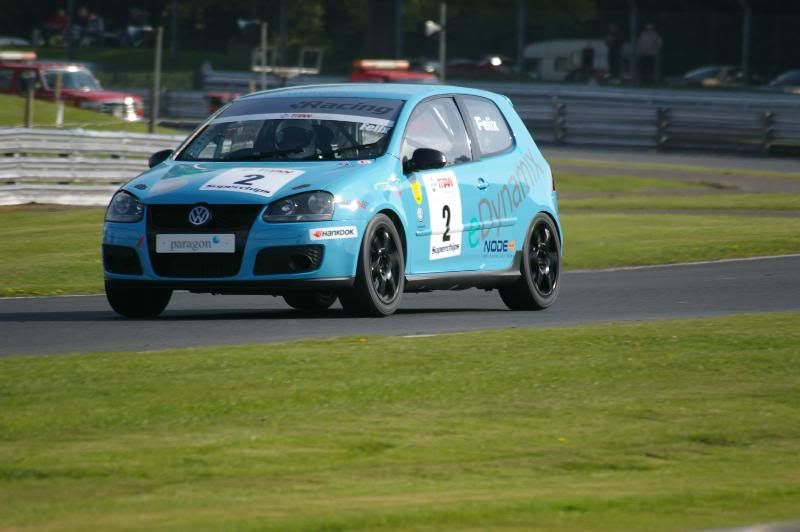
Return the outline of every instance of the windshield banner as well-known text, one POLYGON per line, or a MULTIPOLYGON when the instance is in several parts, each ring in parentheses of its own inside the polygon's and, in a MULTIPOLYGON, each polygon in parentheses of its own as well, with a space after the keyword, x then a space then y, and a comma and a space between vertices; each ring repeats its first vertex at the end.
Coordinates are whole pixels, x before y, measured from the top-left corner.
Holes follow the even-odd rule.
POLYGON ((309 97, 305 98, 269 98, 247 99, 236 101, 213 121, 214 124, 250 120, 291 119, 312 119, 370 123, 385 126, 392 126, 404 102, 399 100, 364 98, 352 98, 309 97))

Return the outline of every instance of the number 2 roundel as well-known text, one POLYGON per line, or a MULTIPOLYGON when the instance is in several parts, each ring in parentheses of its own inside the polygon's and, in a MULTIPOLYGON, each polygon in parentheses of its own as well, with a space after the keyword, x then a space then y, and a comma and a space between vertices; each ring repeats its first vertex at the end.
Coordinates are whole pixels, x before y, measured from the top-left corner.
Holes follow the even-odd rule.
POLYGON ((204 191, 235 192, 254 194, 265 197, 270 197, 281 188, 291 181, 306 172, 301 170, 269 168, 235 168, 223 172, 206 182, 200 189, 204 191))
POLYGON ((445 171, 426 173, 422 177, 428 199, 429 215, 431 226, 431 232, 429 250, 429 260, 436 260, 461 255, 462 219, 462 213, 461 198, 457 178, 452 170, 445 171))

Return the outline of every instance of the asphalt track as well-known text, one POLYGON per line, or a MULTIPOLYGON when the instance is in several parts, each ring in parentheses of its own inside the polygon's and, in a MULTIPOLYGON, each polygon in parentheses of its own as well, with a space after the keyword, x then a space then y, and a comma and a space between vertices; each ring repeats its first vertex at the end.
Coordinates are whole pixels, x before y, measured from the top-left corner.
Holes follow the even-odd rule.
POLYGON ((600 271, 568 272, 562 276, 562 291, 557 304, 544 312, 513 312, 506 310, 497 293, 474 290, 406 295, 401 311, 389 318, 350 318, 337 306, 325 314, 304 315, 288 308, 282 299, 268 296, 217 296, 176 293, 166 312, 155 320, 125 320, 113 314, 103 296, 0 299, 0 355, 109 351, 114 352, 229 344, 278 342, 296 339, 370 335, 419 335, 509 327, 547 327, 599 322, 703 317, 756 312, 800 310, 800 256, 783 257, 600 271))

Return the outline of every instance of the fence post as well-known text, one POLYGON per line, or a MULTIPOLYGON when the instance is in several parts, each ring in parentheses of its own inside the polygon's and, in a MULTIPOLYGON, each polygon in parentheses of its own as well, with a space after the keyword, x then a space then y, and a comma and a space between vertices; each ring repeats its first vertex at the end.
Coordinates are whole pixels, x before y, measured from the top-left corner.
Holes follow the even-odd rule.
POLYGON ((658 108, 656 113, 657 125, 657 130, 656 147, 659 151, 665 149, 669 139, 668 135, 669 117, 669 108, 658 108))
POLYGON ((30 78, 27 83, 26 90, 26 99, 24 119, 26 128, 33 128, 34 100, 34 81, 30 78))
POLYGON ((555 99, 554 104, 554 110, 553 129, 554 139, 556 143, 561 144, 565 143, 566 131, 566 104, 555 99))
POLYGON ((767 155, 770 153, 774 139, 774 129, 775 113, 771 111, 767 111, 762 114, 762 152, 767 155))

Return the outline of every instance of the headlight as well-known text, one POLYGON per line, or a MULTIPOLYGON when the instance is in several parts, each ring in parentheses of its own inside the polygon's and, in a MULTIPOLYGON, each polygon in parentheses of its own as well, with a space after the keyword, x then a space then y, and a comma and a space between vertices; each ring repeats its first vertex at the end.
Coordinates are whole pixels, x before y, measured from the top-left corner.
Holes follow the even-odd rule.
POLYGON ((295 195, 273 202, 267 208, 263 216, 263 220, 269 222, 325 221, 332 219, 334 206, 334 197, 327 192, 315 191, 295 195))
POLYGON ((143 217, 144 207, 140 200, 133 195, 125 191, 119 191, 113 197, 106 211, 105 221, 112 222, 124 222, 129 223, 141 221, 143 217))

